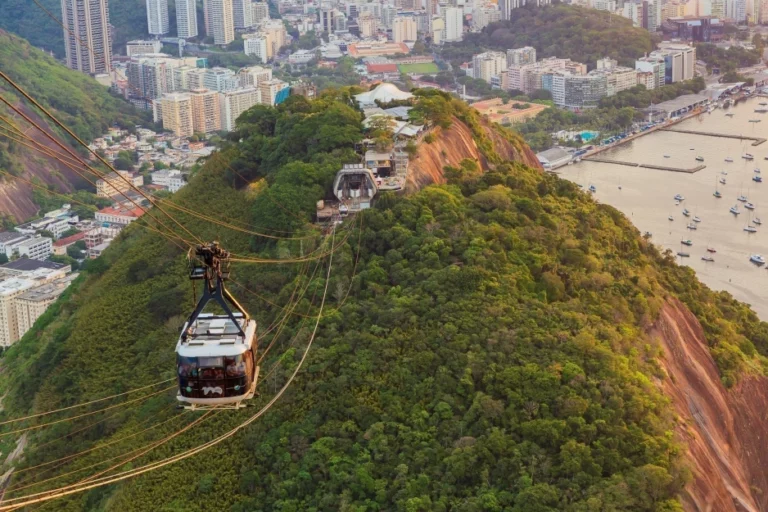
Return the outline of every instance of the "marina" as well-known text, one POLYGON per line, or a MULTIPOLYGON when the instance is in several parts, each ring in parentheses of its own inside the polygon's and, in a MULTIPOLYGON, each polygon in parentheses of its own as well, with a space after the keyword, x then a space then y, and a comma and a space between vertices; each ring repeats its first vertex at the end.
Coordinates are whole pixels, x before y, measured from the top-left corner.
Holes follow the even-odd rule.
POLYGON ((684 120, 671 128, 657 130, 584 159, 579 163, 561 169, 561 176, 585 187, 593 185, 595 199, 618 208, 630 219, 641 233, 653 232, 652 242, 663 250, 670 249, 680 264, 692 267, 702 281, 713 289, 728 291, 738 299, 750 304, 762 319, 768 320, 768 270, 749 261, 752 255, 768 254, 768 228, 761 226, 761 210, 768 207, 768 189, 752 177, 762 174, 755 167, 768 156, 768 145, 761 146, 766 134, 762 124, 748 122, 758 101, 752 97, 725 111, 721 109, 684 120), (702 156, 708 165, 694 171, 668 172, 668 169, 692 169, 695 156, 702 156), (717 261, 705 260, 710 248, 717 249, 717 261), (692 217, 698 217, 703 221, 692 230, 692 217), (692 246, 681 245, 681 240, 692 241, 692 246), (676 193, 684 200, 673 198, 676 193), (748 155, 755 159, 742 158, 748 155))

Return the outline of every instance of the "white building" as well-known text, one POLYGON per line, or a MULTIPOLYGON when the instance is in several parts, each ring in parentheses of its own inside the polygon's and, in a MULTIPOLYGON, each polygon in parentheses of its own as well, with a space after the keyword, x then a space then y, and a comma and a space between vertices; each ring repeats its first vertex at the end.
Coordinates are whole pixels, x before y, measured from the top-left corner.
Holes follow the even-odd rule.
POLYGON ((491 84, 492 77, 497 77, 507 70, 507 56, 502 52, 489 51, 474 56, 472 61, 473 63, 473 72, 474 78, 483 80, 491 84))
POLYGON ((14 228, 18 233, 31 236, 46 231, 50 232, 57 241, 61 237, 63 233, 69 229, 79 221, 79 217, 72 212, 69 204, 65 204, 59 209, 48 212, 40 219, 35 220, 19 225, 14 228))
POLYGON ((417 24, 415 19, 410 16, 396 16, 392 22, 392 42, 399 43, 406 41, 416 41, 418 37, 417 32, 417 24))
POLYGON ((196 4, 196 0, 176 0, 175 4, 177 25, 177 34, 179 38, 184 38, 184 39, 196 37, 198 36, 198 28, 196 4))
POLYGON ((19 340, 27 331, 31 329, 35 322, 47 309, 66 289, 79 274, 75 273, 62 278, 57 279, 45 284, 30 288, 20 294, 15 296, 14 305, 19 340))
POLYGON ((290 85, 283 81, 276 79, 269 80, 259 83, 260 99, 260 103, 272 106, 284 101, 283 95, 287 96, 290 91, 290 85), (287 89, 287 93, 283 92, 287 89))
POLYGON ((521 47, 523 48, 509 49, 507 51, 507 66, 519 66, 531 64, 535 64, 537 58, 536 49, 532 47, 521 47))
POLYGON ((246 34, 243 36, 244 44, 244 51, 245 55, 257 57, 261 62, 266 64, 269 60, 268 53, 267 37, 264 35, 259 33, 257 34, 246 34))
POLYGON ((150 41, 140 40, 133 40, 126 43, 126 53, 129 58, 137 55, 152 54, 156 54, 161 52, 163 44, 161 41, 157 40, 150 41))
POLYGON ((300 49, 295 52, 289 55, 288 62, 293 65, 304 65, 313 60, 316 56, 315 52, 311 50, 300 49))
POLYGON ((635 69, 644 73, 651 73, 654 78, 654 86, 649 88, 650 89, 661 87, 665 84, 665 61, 663 57, 643 57, 635 61, 635 69))
POLYGON ((272 79, 272 69, 267 67, 255 66, 241 68, 238 72, 239 86, 245 88, 251 86, 258 88, 260 82, 272 79))
POLYGON ((269 8, 267 2, 252 2, 252 16, 253 24, 257 26, 266 21, 270 19, 269 14, 269 8))
POLYGON ((695 77, 695 71, 696 51, 694 47, 685 44, 665 42, 659 44, 659 49, 649 54, 650 58, 660 58, 664 59, 665 67, 665 83, 675 83, 680 81, 689 80, 695 77))
POLYGON ((95 213, 95 219, 97 222, 123 225, 127 225, 141 217, 145 212, 140 208, 134 208, 130 209, 121 207, 107 207, 95 213))
POLYGON ((472 12, 472 29, 475 31, 480 31, 491 23, 501 21, 501 12, 495 4, 489 3, 475 8, 472 12))
POLYGON ((450 42, 461 41, 463 38, 463 24, 464 16, 463 9, 452 7, 447 7, 444 12, 445 25, 444 42, 450 42))
POLYGON ((165 169, 151 173, 151 179, 153 184, 167 188, 171 192, 175 192, 187 184, 185 177, 181 171, 172 169, 165 169))
POLYGON ((234 72, 228 69, 219 67, 206 69, 204 75, 203 87, 212 91, 222 92, 236 89, 239 85, 239 81, 234 72))
POLYGON ((210 26, 210 33, 207 35, 213 35, 215 45, 226 45, 234 41, 234 29, 233 0, 206 0, 208 23, 210 26))
POLYGON ((169 32, 168 0, 146 0, 146 4, 148 25, 148 33, 152 35, 163 35, 169 32))
POLYGON ((52 239, 38 235, 36 235, 14 245, 13 250, 14 255, 27 258, 41 261, 47 259, 53 252, 52 239))
POLYGON ((251 87, 225 92, 220 94, 221 122, 223 130, 230 131, 234 130, 237 118, 244 112, 255 105, 261 103, 261 95, 260 90, 255 87, 251 87))

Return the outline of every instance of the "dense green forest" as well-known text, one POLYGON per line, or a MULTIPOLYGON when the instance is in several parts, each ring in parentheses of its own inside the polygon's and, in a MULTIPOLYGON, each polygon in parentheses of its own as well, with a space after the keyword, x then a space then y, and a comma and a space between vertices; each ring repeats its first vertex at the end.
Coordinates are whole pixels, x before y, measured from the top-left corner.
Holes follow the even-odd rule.
MULTIPOLYGON (((41 505, 38 510, 203 511, 230 512, 327 510, 478 511, 536 512, 613 510, 667 512, 681 510, 676 496, 689 477, 683 451, 671 434, 673 417, 654 380, 666 378, 658 363, 661 348, 646 333, 668 295, 681 297, 702 321, 726 385, 748 371, 762 371, 763 356, 768 353, 768 328, 746 307, 701 285, 690 270, 659 254, 616 209, 596 203, 573 184, 500 157, 472 108, 438 91, 419 91, 413 117, 441 127, 464 121, 494 170, 482 174, 471 160, 445 170, 449 184, 429 187, 409 197, 384 194, 373 209, 347 220, 332 238, 314 238, 310 220, 315 200, 327 196, 334 172, 344 162, 358 161, 352 146, 363 137, 362 114, 352 106, 350 89, 327 92, 317 101, 293 98, 276 108, 257 106, 239 118, 237 131, 172 200, 213 217, 311 237, 302 240, 266 241, 179 213, 176 217, 203 240, 216 238, 236 254, 283 258, 335 246, 328 301, 308 362, 288 391, 265 416, 232 439, 197 456, 130 481, 41 505)), ((0 391, 4 396, 1 420, 93 399, 175 377, 173 348, 183 319, 193 305, 184 251, 165 238, 134 223, 25 336, 1 356, 0 391)), ((200 425, 125 465, 114 458, 163 438, 200 416, 176 411, 169 391, 123 408, 33 431, 6 499, 82 479, 115 463, 125 470, 209 441, 254 413, 253 409, 215 414, 200 425), (72 460, 24 472, 26 468, 98 446, 72 460), (31 486, 59 474, 60 479, 31 486)), ((259 404, 266 402, 285 381, 305 349, 325 282, 326 260, 292 265, 234 265, 231 288, 259 321, 262 347, 274 341, 268 331, 298 289, 305 290, 266 360, 259 404)), ((497 135, 519 146, 518 137, 496 125, 497 135)), ((16 437, 0 437, 0 450, 9 454, 16 437)))
POLYGON ((649 31, 633 27, 632 21, 608 12, 562 4, 554 4, 541 7, 530 5, 512 10, 512 19, 490 24, 479 33, 468 33, 463 42, 446 44, 441 51, 442 57, 456 64, 467 61, 475 54, 490 49, 504 51, 529 45, 537 49, 537 58, 556 56, 588 64, 593 69, 597 60, 604 57, 614 58, 622 65, 634 66, 634 60, 653 49, 653 44, 649 31))

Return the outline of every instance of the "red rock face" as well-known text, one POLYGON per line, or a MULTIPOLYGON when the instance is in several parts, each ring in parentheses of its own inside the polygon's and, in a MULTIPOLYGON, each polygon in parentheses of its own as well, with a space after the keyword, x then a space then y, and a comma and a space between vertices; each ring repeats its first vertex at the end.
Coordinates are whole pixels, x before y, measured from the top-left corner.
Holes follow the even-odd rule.
MULTIPOLYGON (((75 184, 81 187, 87 182, 68 167, 55 159, 36 150, 15 142, 15 148, 11 156, 24 171, 21 177, 26 180, 31 181, 36 178, 46 184, 53 185, 56 191, 64 193, 73 191, 75 184)), ((2 174, 0 178, 0 214, 10 215, 17 222, 22 222, 37 214, 38 207, 34 204, 32 192, 35 188, 2 174)), ((63 153, 62 149, 57 146, 38 130, 28 124, 22 119, 16 119, 16 123, 28 136, 53 151, 63 153)), ((22 104, 17 104, 25 113, 37 123, 45 127, 55 136, 41 118, 22 104)), ((57 136, 57 140, 64 141, 61 137, 57 136)), ((25 144, 33 145, 30 141, 25 144)), ((71 149, 73 148, 64 142, 71 149)))
MULTIPOLYGON (((485 158, 480 152, 469 128, 456 118, 448 130, 436 128, 431 132, 435 137, 435 142, 428 144, 423 142, 419 143, 417 156, 409 162, 409 174, 407 184, 407 191, 413 192, 431 184, 440 183, 446 183, 443 171, 445 166, 458 166, 463 159, 470 159, 476 161, 483 170, 488 170, 490 166, 485 158)), ((526 144, 521 152, 493 130, 489 125, 484 122, 484 128, 494 145, 494 150, 504 159, 523 163, 534 168, 541 168, 540 164, 534 153, 526 144)))
POLYGON ((661 383, 662 389, 671 400, 678 417, 675 430, 680 440, 686 444, 694 478, 681 497, 686 511, 736 512, 768 510, 768 418, 768 378, 745 376, 732 390, 726 390, 721 383, 718 371, 709 351, 702 327, 687 307, 675 299, 669 299, 650 333, 659 339, 664 350, 665 357, 662 363, 669 377, 661 383))

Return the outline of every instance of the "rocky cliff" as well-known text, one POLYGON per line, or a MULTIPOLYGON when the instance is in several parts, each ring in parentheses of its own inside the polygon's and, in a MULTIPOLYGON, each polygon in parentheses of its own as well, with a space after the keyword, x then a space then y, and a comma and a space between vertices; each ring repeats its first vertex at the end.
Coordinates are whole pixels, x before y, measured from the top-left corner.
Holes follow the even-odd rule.
POLYGON ((733 388, 727 391, 721 383, 716 365, 712 358, 700 323, 684 305, 675 299, 669 299, 663 308, 651 333, 659 339, 664 352, 663 366, 668 376, 661 385, 677 412, 676 434, 687 447, 693 478, 682 497, 684 508, 692 512, 714 511, 721 512, 761 511, 768 510, 768 421, 768 380, 764 377, 745 377, 733 388))
MULTIPOLYGON (((446 182, 443 172, 445 166, 457 166, 463 159, 470 159, 478 162, 483 171, 494 167, 481 152, 473 136, 471 129, 463 122, 455 118, 449 129, 434 128, 431 133, 434 137, 434 142, 428 143, 422 141, 419 145, 417 155, 409 162, 409 175, 407 185, 407 191, 412 192, 430 184, 446 182)), ((521 144, 522 149, 517 148, 486 121, 481 121, 482 129, 493 144, 493 148, 497 154, 506 160, 518 161, 534 168, 541 168, 540 163, 531 149, 526 144, 521 144)))

